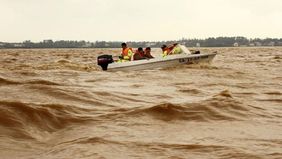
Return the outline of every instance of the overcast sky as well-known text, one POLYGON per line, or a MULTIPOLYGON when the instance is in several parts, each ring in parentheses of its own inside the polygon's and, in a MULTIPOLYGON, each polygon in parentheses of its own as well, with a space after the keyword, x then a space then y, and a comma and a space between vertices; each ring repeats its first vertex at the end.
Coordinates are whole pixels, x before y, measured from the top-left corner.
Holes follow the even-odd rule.
POLYGON ((45 39, 62 40, 85 40, 94 41, 98 40, 115 41, 133 41, 176 40, 182 38, 201 38, 221 36, 245 36, 251 38, 257 37, 262 38, 269 37, 282 38, 282 0, 0 0, 0 41, 13 42, 20 42, 25 40, 40 41, 45 39))

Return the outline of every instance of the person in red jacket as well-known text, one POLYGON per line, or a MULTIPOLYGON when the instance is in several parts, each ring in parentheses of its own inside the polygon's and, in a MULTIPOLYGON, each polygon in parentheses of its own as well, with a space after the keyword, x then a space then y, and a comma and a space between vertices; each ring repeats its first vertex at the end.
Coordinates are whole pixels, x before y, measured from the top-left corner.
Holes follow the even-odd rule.
POLYGON ((133 58, 135 60, 139 60, 146 59, 143 49, 144 48, 139 47, 135 52, 133 58))
POLYGON ((179 46, 178 47, 178 43, 174 43, 174 44, 169 46, 163 45, 161 48, 163 52, 163 57, 167 57, 165 56, 173 54, 177 54, 181 53, 181 50, 179 46))

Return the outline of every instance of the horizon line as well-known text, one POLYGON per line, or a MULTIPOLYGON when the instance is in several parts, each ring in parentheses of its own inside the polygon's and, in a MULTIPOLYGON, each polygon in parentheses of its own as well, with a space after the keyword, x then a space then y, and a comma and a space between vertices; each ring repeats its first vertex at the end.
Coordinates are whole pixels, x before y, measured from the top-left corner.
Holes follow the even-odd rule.
POLYGON ((168 40, 98 40, 90 41, 92 40, 75 39, 77 40, 69 39, 58 39, 46 38, 38 41, 38 40, 35 41, 27 39, 22 41, 0 41, 2 43, 22 43, 26 41, 37 42, 41 42, 45 40, 60 41, 78 41, 95 42, 102 42, 100 41, 109 42, 155 42, 172 41, 189 40, 197 39, 198 40, 205 40, 211 38, 222 38, 220 37, 229 38, 236 38, 240 37, 245 38, 249 40, 254 39, 282 39, 282 37, 267 37, 261 38, 263 37, 258 37, 252 38, 244 36, 218 36, 214 37, 198 38, 187 38, 183 37, 176 40, 177 39, 171 40, 172 39, 168 40))

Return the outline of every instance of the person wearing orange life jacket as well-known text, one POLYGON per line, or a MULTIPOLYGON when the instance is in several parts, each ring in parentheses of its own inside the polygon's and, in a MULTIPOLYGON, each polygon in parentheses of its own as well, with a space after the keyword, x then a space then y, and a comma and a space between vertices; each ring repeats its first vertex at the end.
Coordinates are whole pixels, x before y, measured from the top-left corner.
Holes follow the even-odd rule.
POLYGON ((133 52, 132 48, 128 48, 126 43, 123 43, 121 44, 122 48, 122 52, 120 58, 120 60, 118 61, 122 62, 131 61, 131 58, 133 54, 133 52))
POLYGON ((144 52, 142 47, 139 47, 135 52, 133 58, 135 60, 139 60, 146 59, 144 52))

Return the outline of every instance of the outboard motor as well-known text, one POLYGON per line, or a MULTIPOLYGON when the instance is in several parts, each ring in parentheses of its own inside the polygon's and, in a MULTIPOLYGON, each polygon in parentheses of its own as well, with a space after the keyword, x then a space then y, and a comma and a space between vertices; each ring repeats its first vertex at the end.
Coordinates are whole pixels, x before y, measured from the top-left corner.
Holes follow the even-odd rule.
POLYGON ((102 67, 103 70, 107 70, 108 64, 113 63, 113 60, 112 55, 100 55, 102 56, 98 56, 97 61, 98 65, 102 67))

